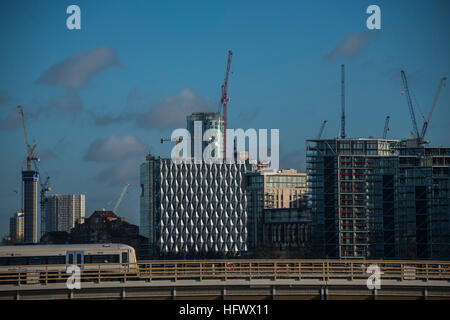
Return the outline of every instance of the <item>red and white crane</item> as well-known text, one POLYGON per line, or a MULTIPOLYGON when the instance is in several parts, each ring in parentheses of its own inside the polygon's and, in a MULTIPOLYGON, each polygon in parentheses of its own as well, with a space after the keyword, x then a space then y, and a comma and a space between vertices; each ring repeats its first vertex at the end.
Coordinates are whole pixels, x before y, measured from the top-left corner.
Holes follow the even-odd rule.
POLYGON ((224 125, 223 142, 224 140, 223 146, 224 150, 223 151, 223 158, 225 161, 226 157, 226 143, 227 117, 227 105, 230 100, 228 96, 229 73, 230 71, 232 52, 230 49, 228 52, 228 56, 227 67, 224 82, 222 86, 221 107, 222 105, 223 111, 224 125))

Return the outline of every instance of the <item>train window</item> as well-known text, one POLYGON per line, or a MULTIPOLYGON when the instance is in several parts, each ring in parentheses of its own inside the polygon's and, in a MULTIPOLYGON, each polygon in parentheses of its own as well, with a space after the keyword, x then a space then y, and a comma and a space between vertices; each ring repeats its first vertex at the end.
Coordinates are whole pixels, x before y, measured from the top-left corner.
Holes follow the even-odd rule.
POLYGON ((77 258, 76 260, 78 264, 82 264, 84 263, 82 258, 82 254, 81 253, 77 253, 76 258, 77 258))
POLYGON ((13 257, 9 258, 9 265, 27 265, 28 260, 27 257, 13 257))
POLYGON ((48 264, 65 264, 65 257, 63 256, 51 256, 47 257, 48 259, 48 264))
POLYGON ((31 265, 37 265, 46 264, 46 257, 44 256, 35 256, 33 257, 29 257, 29 261, 28 264, 31 265))
POLYGON ((122 263, 127 263, 128 261, 128 253, 126 252, 122 252, 122 263))
POLYGON ((0 266, 4 266, 8 265, 8 259, 7 257, 3 257, 1 258, 0 259, 0 266))
POLYGON ((68 264, 73 264, 74 256, 74 254, 73 253, 69 253, 68 256, 68 264))
POLYGON ((92 263, 92 260, 90 255, 85 255, 84 258, 84 263, 88 264, 86 263, 92 263))
POLYGON ((119 255, 92 255, 91 258, 92 263, 118 263, 119 261, 119 255))

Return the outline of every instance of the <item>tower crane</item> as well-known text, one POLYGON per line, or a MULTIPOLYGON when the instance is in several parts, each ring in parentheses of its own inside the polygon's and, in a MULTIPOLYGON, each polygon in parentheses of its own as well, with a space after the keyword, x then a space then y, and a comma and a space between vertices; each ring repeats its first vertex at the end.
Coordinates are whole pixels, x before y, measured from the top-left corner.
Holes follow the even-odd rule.
POLYGON ((183 141, 183 137, 179 137, 174 139, 168 138, 161 138, 160 141, 162 145, 164 142, 175 141, 176 145, 177 156, 178 154, 179 156, 179 144, 183 141))
POLYGON ((437 91, 427 118, 424 123, 422 129, 421 133, 419 133, 412 103, 410 95, 410 91, 408 85, 406 76, 404 71, 401 69, 401 74, 404 85, 404 89, 406 94, 408 104, 413 125, 413 138, 416 142, 418 146, 429 142, 425 141, 424 139, 431 117, 436 105, 440 92, 445 80, 448 79, 445 77, 441 78, 437 91))
POLYGON ((117 214, 117 210, 127 190, 130 185, 131 184, 126 184, 122 190, 122 191, 112 211, 117 214))
POLYGON ((228 52, 228 56, 227 67, 224 82, 222 86, 221 105, 223 109, 224 127, 224 135, 223 133, 224 145, 223 143, 224 148, 223 153, 224 151, 223 159, 227 158, 226 157, 226 144, 227 116, 227 105, 230 100, 228 96, 228 95, 229 73, 231 64, 232 52, 230 49, 228 52))
POLYGON ((389 130, 389 124, 390 116, 386 116, 385 125, 384 127, 382 139, 386 139, 387 135, 387 133, 389 130))
POLYGON ((341 134, 340 132, 341 139, 345 139, 346 138, 345 127, 345 67, 343 63, 341 66, 341 112, 341 134))
POLYGON ((405 72, 401 69, 401 74, 404 86, 404 90, 409 108, 411 119, 413 125, 413 129, 414 131, 412 132, 415 140, 416 139, 420 144, 419 138, 420 140, 420 137, 418 129, 414 111, 412 101, 410 95, 409 89, 405 72))
POLYGON ((47 176, 47 177, 44 183, 40 183, 41 188, 40 191, 40 198, 41 218, 41 235, 43 235, 43 231, 47 228, 44 227, 46 219, 45 210, 46 194, 47 192, 52 190, 52 189, 49 185, 50 176, 47 176))
POLYGON ((327 122, 327 120, 324 120, 320 128, 319 133, 317 139, 318 140, 320 139, 323 133, 325 126, 327 122))
POLYGON ((431 117, 436 105, 440 92, 445 80, 447 79, 446 77, 442 77, 438 87, 438 89, 436 93, 430 110, 426 121, 424 122, 421 133, 420 138, 423 142, 431 117))
POLYGON ((38 161, 39 163, 40 159, 35 155, 36 148, 37 146, 35 143, 32 148, 29 143, 27 133, 24 114, 23 107, 19 105, 18 107, 20 116, 21 116, 25 139, 27 155, 27 170, 30 171, 32 170, 31 162, 34 161, 38 161))

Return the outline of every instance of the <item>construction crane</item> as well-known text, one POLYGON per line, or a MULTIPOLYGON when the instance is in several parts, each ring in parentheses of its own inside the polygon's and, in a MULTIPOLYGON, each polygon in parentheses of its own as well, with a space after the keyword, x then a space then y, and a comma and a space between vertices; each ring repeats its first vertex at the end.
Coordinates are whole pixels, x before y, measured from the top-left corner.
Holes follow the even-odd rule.
POLYGON ((385 125, 384 127, 382 139, 386 139, 388 130, 389 130, 389 124, 390 116, 386 116, 385 125))
POLYGON ((122 191, 112 211, 117 214, 117 210, 127 190, 130 185, 131 184, 126 184, 122 190, 122 191))
POLYGON ((47 192, 53 190, 49 186, 50 175, 49 177, 48 175, 44 183, 40 183, 41 188, 40 191, 40 199, 41 219, 41 237, 43 234, 43 230, 45 230, 44 226, 46 221, 45 209, 46 195, 47 192))
POLYGON ((436 105, 440 92, 445 80, 448 78, 444 77, 442 77, 440 82, 436 93, 430 110, 426 121, 424 122, 421 133, 420 137, 421 141, 424 141, 424 139, 431 117, 436 105))
POLYGON ((341 66, 341 112, 342 110, 341 119, 341 137, 342 139, 346 138, 345 127, 345 68, 343 63, 341 66))
POLYGON ((401 74, 404 86, 404 90, 409 108, 411 119, 413 126, 413 138, 417 140, 420 145, 420 137, 418 129, 414 111, 409 89, 405 72, 401 69, 401 74))
POLYGON ((318 140, 320 139, 323 133, 325 126, 327 122, 327 120, 324 120, 320 128, 319 133, 317 139, 318 140))
POLYGON ((40 160, 35 154, 36 149, 37 145, 35 143, 32 148, 29 143, 27 133, 24 114, 23 107, 19 105, 18 107, 19 111, 19 113, 21 116, 25 139, 27 155, 27 170, 31 172, 32 168, 31 165, 32 161, 36 161, 39 162, 40 160))
POLYGON ((416 120, 414 111, 410 95, 410 90, 408 86, 407 79, 404 71, 401 69, 401 74, 404 85, 404 91, 406 95, 408 104, 413 125, 414 132, 412 132, 413 140, 417 141, 416 142, 418 146, 429 142, 424 140, 425 136, 431 117, 436 105, 440 92, 445 80, 448 79, 445 77, 441 78, 438 88, 427 118, 424 123, 422 129, 421 133, 419 133, 416 120))
POLYGON ((179 144, 183 141, 183 137, 179 137, 175 139, 167 138, 161 138, 160 141, 162 145, 164 142, 175 141, 176 145, 176 146, 177 155, 179 155, 179 144))
POLYGON ((221 88, 222 88, 221 105, 223 110, 224 128, 223 140, 224 142, 223 159, 227 158, 226 157, 226 141, 227 119, 227 105, 230 100, 228 96, 228 95, 229 73, 231 64, 232 52, 230 49, 228 52, 228 56, 227 67, 224 82, 221 88))

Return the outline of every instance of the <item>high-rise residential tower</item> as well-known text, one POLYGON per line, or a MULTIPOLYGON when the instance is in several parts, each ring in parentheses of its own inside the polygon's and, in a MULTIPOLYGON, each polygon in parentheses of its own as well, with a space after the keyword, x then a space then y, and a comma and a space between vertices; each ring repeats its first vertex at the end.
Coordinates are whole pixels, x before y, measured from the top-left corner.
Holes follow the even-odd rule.
POLYGON ((83 223, 85 216, 85 194, 73 195, 62 195, 54 194, 45 196, 43 208, 45 217, 43 220, 44 222, 41 228, 42 236, 45 232, 54 231, 70 231, 70 229, 74 228, 77 223, 83 223))
POLYGON ((22 212, 16 212, 10 219, 10 236, 13 241, 17 243, 19 243, 23 242, 24 238, 24 217, 22 212))

